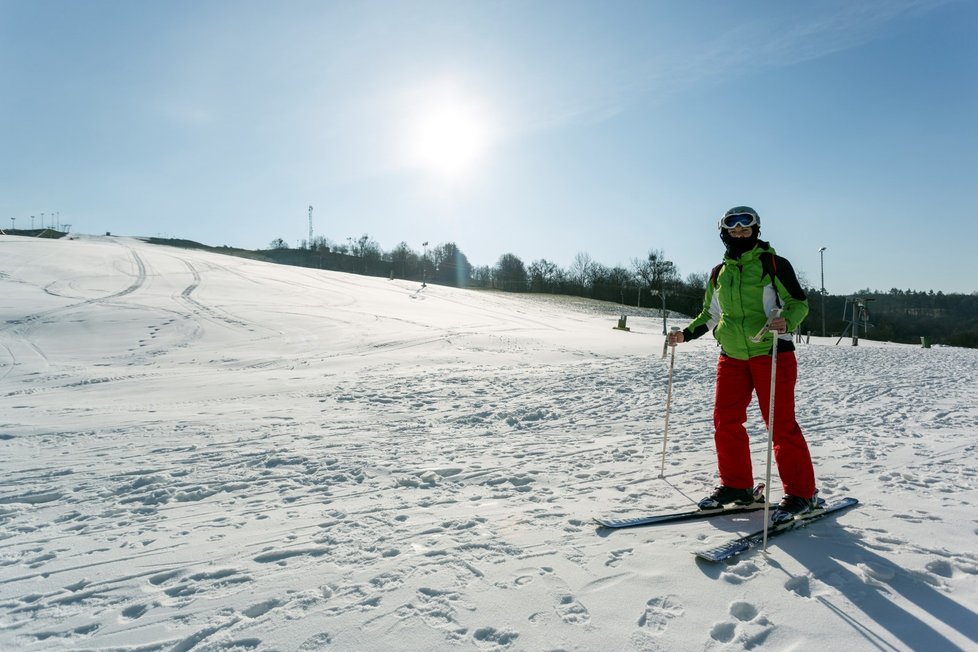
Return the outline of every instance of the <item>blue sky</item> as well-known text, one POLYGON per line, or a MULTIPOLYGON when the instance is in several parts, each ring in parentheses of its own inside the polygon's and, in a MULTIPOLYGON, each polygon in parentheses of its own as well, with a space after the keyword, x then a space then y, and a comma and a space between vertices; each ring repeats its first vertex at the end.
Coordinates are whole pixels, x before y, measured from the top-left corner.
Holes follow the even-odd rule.
POLYGON ((819 285, 819 247, 825 246, 825 287, 832 294, 891 288, 975 292, 978 186, 978 2, 890 0, 799 2, 561 1, 411 2, 0 0, 0 227, 25 227, 55 213, 76 232, 189 238, 207 244, 262 248, 278 237, 294 246, 308 236, 308 206, 313 205, 314 233, 340 243, 367 233, 387 251, 403 241, 420 252, 422 242, 455 242, 474 265, 493 265, 504 252, 569 267, 580 251, 606 266, 626 265, 658 248, 685 274, 708 271, 723 255, 715 221, 731 205, 752 204, 762 216, 763 234, 815 286, 819 285))

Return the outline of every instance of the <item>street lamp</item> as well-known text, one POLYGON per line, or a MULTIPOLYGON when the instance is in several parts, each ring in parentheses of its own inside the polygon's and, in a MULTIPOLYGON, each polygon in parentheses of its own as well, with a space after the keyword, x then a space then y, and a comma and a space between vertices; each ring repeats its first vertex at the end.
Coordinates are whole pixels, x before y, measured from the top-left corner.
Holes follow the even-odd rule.
POLYGON ((428 240, 422 243, 423 249, 422 274, 422 287, 426 287, 426 274, 427 258, 427 254, 428 240))
POLYGON ((660 285, 660 291, 650 290, 651 296, 660 296, 662 306, 661 311, 663 324, 662 329, 664 335, 668 335, 667 322, 667 294, 664 287, 660 285))
POLYGON ((821 296, 821 307, 822 329, 822 337, 826 337, 825 312, 825 292, 826 294, 824 283, 824 253, 827 248, 823 246, 818 250, 820 255, 821 277, 821 288, 820 292, 821 296))

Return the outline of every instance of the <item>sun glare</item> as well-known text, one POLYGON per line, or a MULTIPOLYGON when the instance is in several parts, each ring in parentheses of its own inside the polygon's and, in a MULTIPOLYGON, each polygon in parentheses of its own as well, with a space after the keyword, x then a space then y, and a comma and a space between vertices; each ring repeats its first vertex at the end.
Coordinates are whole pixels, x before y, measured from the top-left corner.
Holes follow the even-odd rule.
POLYGON ((409 125, 408 159, 411 165, 443 178, 456 179, 470 174, 479 160, 486 154, 491 143, 491 130, 484 111, 474 101, 462 99, 455 94, 437 93, 425 98, 419 106, 409 125))

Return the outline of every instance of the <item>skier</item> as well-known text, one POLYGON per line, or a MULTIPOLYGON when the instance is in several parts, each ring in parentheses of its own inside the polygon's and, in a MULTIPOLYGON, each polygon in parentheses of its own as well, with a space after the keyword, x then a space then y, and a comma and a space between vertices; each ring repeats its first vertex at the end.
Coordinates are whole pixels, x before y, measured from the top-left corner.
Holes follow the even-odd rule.
POLYGON ((714 414, 714 434, 720 481, 713 493, 699 502, 700 509, 713 509, 733 503, 741 505, 754 502, 752 465, 747 432, 744 426, 752 393, 756 393, 763 418, 767 421, 771 388, 772 342, 770 336, 757 343, 751 337, 766 327, 778 337, 775 390, 776 406, 772 431, 774 456, 785 495, 770 517, 773 523, 782 523, 815 509, 817 493, 812 462, 806 441, 795 418, 794 399, 797 365, 791 333, 809 313, 807 299, 789 262, 776 254, 769 243, 759 239, 760 220, 756 210, 746 206, 738 206, 727 211, 719 221, 720 237, 726 248, 723 263, 713 270, 705 294, 702 311, 682 330, 669 334, 669 344, 676 344, 698 338, 712 328, 721 350, 717 366, 714 414), (781 316, 769 320, 768 316, 774 308, 782 308, 781 316))

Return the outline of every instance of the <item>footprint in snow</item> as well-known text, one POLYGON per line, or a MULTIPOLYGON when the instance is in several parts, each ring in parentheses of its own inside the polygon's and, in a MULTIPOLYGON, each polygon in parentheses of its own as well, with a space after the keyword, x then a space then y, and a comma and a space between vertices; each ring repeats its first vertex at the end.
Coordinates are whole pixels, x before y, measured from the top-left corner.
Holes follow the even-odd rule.
POLYGON ((534 577, 531 575, 520 575, 513 580, 513 585, 516 587, 520 587, 528 584, 533 581, 534 577))
POLYGON ((750 621, 756 618, 759 613, 756 607, 750 603, 742 601, 738 601, 731 604, 730 609, 730 614, 741 621, 750 621))
POLYGON ((490 650, 503 648, 511 645, 519 635, 518 633, 510 630, 499 630, 493 627, 485 627, 476 630, 473 634, 474 641, 480 649, 486 649, 490 650))
POLYGON ((143 604, 138 604, 125 608, 122 612, 122 617, 129 620, 137 619, 144 615, 148 610, 148 606, 143 604))
POLYGON ((672 596, 651 598, 647 603, 645 611, 638 620, 638 626, 656 635, 664 633, 671 621, 684 614, 684 607, 672 596))
POLYGON ((811 593, 810 576, 806 576, 794 577, 788 580, 784 585, 785 589, 803 598, 811 598, 811 593))
POLYGON ((267 613, 273 609, 283 604, 282 602, 276 599, 270 599, 251 606, 243 611, 242 613, 249 618, 257 618, 267 613))
POLYGON ((730 566, 721 574, 721 578, 729 584, 740 584, 751 579, 760 573, 761 569, 752 561, 746 561, 744 562, 736 563, 730 566))
POLYGON ((298 650, 301 652, 308 652, 317 651, 332 643, 332 636, 326 632, 321 632, 307 639, 299 646, 298 650))
POLYGON ((560 601, 556 608, 557 613, 565 623, 586 625, 590 620, 590 615, 588 610, 572 595, 565 595, 560 598, 560 601))
POLYGON ((725 644, 736 642, 740 643, 745 650, 750 650, 762 645, 774 630, 773 624, 751 603, 744 601, 736 601, 730 605, 729 610, 731 620, 715 624, 711 630, 710 635, 713 640, 725 644))
POLYGON ((624 548, 626 549, 615 550, 610 553, 610 558, 605 563, 606 566, 611 567, 616 567, 621 564, 623 558, 632 554, 633 552, 633 548, 624 548))

